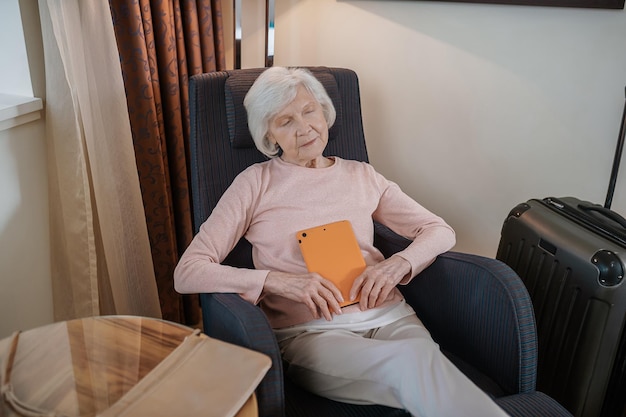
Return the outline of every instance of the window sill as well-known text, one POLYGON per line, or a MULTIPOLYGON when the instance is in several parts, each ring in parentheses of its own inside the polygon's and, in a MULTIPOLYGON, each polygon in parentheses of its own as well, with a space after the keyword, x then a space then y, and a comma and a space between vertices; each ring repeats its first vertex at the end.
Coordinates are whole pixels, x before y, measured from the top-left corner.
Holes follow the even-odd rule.
POLYGON ((43 108, 43 101, 39 98, 29 97, 6 94, 0 94, 0 131, 6 130, 41 118, 41 111, 43 108))

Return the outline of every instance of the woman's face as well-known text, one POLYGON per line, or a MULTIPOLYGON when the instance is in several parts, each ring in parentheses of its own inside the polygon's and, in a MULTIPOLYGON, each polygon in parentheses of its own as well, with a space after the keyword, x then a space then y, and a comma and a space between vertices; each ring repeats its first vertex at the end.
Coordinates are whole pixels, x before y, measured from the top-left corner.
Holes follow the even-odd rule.
POLYGON ((307 89, 300 85, 297 89, 296 97, 275 115, 269 124, 268 140, 272 143, 277 143, 282 149, 281 157, 284 161, 303 166, 319 166, 319 162, 323 159, 322 153, 328 141, 328 126, 321 105, 307 89))

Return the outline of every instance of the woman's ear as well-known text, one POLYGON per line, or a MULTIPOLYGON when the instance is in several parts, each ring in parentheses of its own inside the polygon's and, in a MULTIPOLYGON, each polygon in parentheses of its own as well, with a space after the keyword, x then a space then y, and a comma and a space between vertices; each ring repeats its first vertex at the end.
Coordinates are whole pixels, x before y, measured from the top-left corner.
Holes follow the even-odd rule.
POLYGON ((266 140, 270 145, 277 146, 277 143, 275 139, 274 140, 270 134, 271 133, 267 133, 265 137, 266 140))
POLYGON ((272 152, 278 152, 279 146, 277 142, 271 137, 269 133, 265 136, 264 140, 266 148, 272 152))

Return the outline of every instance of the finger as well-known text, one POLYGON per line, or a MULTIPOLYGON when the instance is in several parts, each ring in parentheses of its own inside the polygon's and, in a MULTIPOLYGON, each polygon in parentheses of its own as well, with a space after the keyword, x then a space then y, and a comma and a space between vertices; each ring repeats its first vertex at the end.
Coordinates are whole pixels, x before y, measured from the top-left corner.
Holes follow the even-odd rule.
POLYGON ((340 291, 333 282, 328 280, 316 273, 311 274, 315 280, 318 284, 314 290, 314 292, 322 297, 325 301, 327 305, 331 310, 337 314, 341 314, 341 309, 340 305, 343 301, 343 296, 340 291))
POLYGON ((332 287, 327 287, 322 289, 319 294, 325 302, 328 308, 336 314, 342 314, 340 303, 343 302, 343 297, 337 287, 333 284, 329 282, 332 287))
POLYGON ((377 302, 377 306, 381 304, 385 301, 386 301, 389 296, 389 295, 394 287, 389 285, 384 285, 381 289, 378 298, 377 302))
POLYGON ((314 300, 307 300, 309 301, 305 302, 304 303, 310 311, 312 315, 315 319, 319 319, 320 317, 320 310, 319 310, 317 305, 312 301, 314 300))
POLYGON ((369 302, 370 294, 372 290, 374 283, 372 280, 366 280, 363 284, 361 288, 360 298, 359 305, 361 310, 365 310, 369 308, 369 302))
MULTIPOLYGON (((371 273, 375 268, 371 266, 367 266, 365 270, 356 278, 351 289, 350 294, 350 301, 357 299, 360 295, 360 305, 363 299, 367 297, 368 291, 364 289, 365 284, 371 279, 371 273)), ((362 304, 362 308, 360 309, 365 309, 367 306, 362 304)))
POLYGON ((327 321, 331 321, 332 319, 332 315, 329 308, 328 304, 324 298, 318 295, 318 296, 314 298, 314 301, 319 312, 327 321))
POLYGON ((378 298, 379 300, 380 291, 381 289, 379 284, 374 284, 376 285, 373 285, 369 293, 368 300, 368 308, 372 308, 376 307, 377 303, 378 298))
POLYGON ((359 275, 354 281, 349 294, 350 300, 348 301, 352 301, 355 300, 358 296, 362 289, 362 286, 366 276, 364 272, 363 274, 359 275))
POLYGON ((324 279, 323 283, 326 290, 331 291, 327 298, 332 304, 336 304, 337 306, 344 301, 344 297, 339 289, 335 284, 328 280, 324 279))

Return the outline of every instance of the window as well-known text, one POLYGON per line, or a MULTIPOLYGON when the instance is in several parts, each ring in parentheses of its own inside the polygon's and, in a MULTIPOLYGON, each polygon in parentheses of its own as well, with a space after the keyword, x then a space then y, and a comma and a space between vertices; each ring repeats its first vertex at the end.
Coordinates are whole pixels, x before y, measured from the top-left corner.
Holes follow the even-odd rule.
POLYGON ((4 65, 0 65, 0 130, 4 130, 39 118, 42 107, 41 99, 33 97, 33 93, 21 15, 19 0, 3 0, 0 4, 0 54, 3 58, 4 65))

